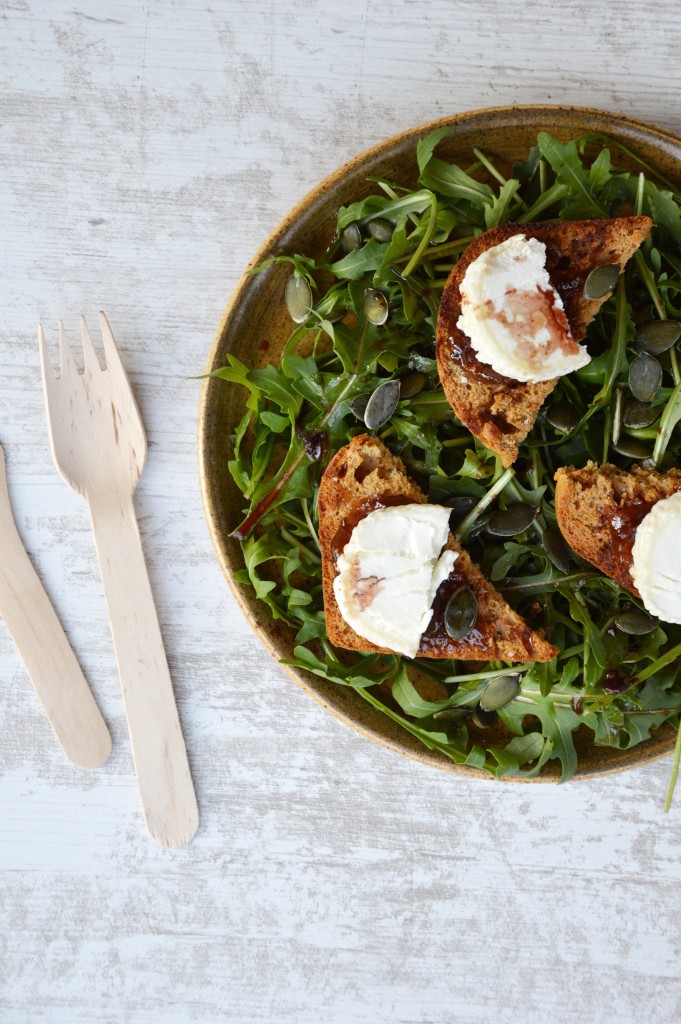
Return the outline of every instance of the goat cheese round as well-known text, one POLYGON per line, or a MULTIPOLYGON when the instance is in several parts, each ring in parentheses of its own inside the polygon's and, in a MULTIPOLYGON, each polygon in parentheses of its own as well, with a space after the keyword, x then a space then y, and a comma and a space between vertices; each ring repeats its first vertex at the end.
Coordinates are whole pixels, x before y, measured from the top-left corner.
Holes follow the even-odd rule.
POLYGON ((681 529, 681 493, 676 493, 656 503, 640 523, 636 531, 632 552, 633 564, 630 572, 647 610, 665 622, 681 624, 681 548, 678 543, 679 533, 681 529))
POLYGON ((591 361, 587 350, 573 339, 560 296, 551 283, 546 267, 546 245, 539 240, 517 234, 481 253, 467 268, 460 286, 461 313, 457 326, 469 339, 480 361, 489 365, 498 373, 517 381, 530 382, 546 381, 573 371, 591 361))
POLYGON ((406 504, 376 509, 358 522, 337 562, 337 575, 334 581, 334 593, 342 616, 355 632, 372 643, 412 658, 417 654, 422 636, 431 621, 433 603, 438 587, 449 576, 458 553, 443 549, 449 535, 450 508, 426 504, 406 504))

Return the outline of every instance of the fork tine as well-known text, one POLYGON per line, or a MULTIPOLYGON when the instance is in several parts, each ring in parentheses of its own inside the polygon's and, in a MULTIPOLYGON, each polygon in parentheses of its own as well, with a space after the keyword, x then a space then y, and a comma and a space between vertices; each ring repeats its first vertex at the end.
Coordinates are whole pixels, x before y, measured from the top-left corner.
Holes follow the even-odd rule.
POLYGON ((42 323, 38 323, 38 343, 41 366, 41 371, 43 379, 46 383, 55 376, 50 359, 48 355, 43 326, 42 323))
POLYGON ((59 383, 56 377, 52 363, 49 357, 42 324, 38 324, 38 341, 43 387, 43 394, 45 406, 49 441, 54 462, 58 467, 58 462, 53 425, 53 421, 57 415, 58 403, 58 393, 59 383))
POLYGON ((100 327, 107 368, 112 370, 115 366, 125 377, 125 372, 123 368, 113 334, 104 312, 100 310, 99 317, 100 327))
POLYGON ((48 420, 50 413, 50 399, 53 394, 57 382, 53 367, 48 352, 42 322, 38 326, 38 343, 44 394, 48 413, 48 420))
MULTIPOLYGON (((111 371, 112 378, 116 379, 120 385, 125 388, 131 408, 135 410, 137 417, 137 423, 134 433, 135 439, 132 445, 133 453, 144 462, 147 450, 147 440, 140 411, 130 385, 129 379, 120 357, 111 328, 104 312, 100 310, 99 315, 100 326, 107 370, 111 371)), ((132 420, 129 424, 132 438, 132 420)))
POLYGON ((80 319, 84 366, 86 372, 93 373, 101 369, 99 361, 85 317, 81 314, 80 319))
POLYGON ((60 371, 62 378, 69 374, 77 373, 78 369, 73 358, 73 354, 64 329, 63 321, 59 320, 59 343, 61 367, 60 371))

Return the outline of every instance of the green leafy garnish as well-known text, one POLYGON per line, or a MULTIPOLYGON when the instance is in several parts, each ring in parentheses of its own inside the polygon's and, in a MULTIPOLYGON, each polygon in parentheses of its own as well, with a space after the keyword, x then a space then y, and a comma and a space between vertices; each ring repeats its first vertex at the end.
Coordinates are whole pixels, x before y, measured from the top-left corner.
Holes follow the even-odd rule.
MULTIPOLYGON (((644 741, 665 722, 677 727, 681 710, 681 626, 652 622, 638 636, 617 626, 620 615, 642 607, 638 599, 570 551, 556 552, 553 473, 561 465, 583 466, 589 459, 630 467, 625 443, 643 445, 651 467, 677 463, 681 446, 681 377, 675 345, 658 356, 664 375, 652 426, 628 427, 621 415, 638 326, 681 315, 681 208, 673 186, 613 139, 585 137, 564 143, 541 131, 533 149, 507 172, 488 153, 476 148, 466 169, 436 156, 448 129, 440 129, 419 141, 416 151, 419 178, 416 190, 376 178, 374 193, 337 211, 338 234, 321 262, 299 254, 273 257, 254 271, 282 261, 310 285, 314 305, 303 324, 294 325, 279 365, 251 370, 234 358, 214 375, 247 389, 246 410, 234 433, 230 472, 244 499, 243 520, 233 534, 241 541, 245 568, 235 575, 297 638, 291 664, 354 691, 429 748, 498 777, 532 777, 555 761, 561 781, 574 775, 584 743, 624 750, 644 741), (321 475, 329 457, 365 428, 356 405, 385 381, 409 374, 419 382, 377 432, 435 503, 467 501, 456 532, 511 606, 560 650, 553 662, 518 665, 440 661, 334 650, 325 635, 316 496, 321 475), (435 328, 441 292, 453 265, 472 239, 493 225, 513 222, 611 217, 627 213, 648 213, 657 225, 588 329, 589 364, 572 376, 559 379, 549 403, 569 405, 573 419, 565 428, 543 410, 509 471, 455 417, 439 384, 434 356, 435 328), (522 501, 538 509, 526 531, 510 538, 494 535, 485 528, 492 511, 522 501), (519 677, 519 690, 511 680, 512 700, 497 712, 492 728, 480 712, 480 696, 491 681, 512 672, 519 677), (390 312, 384 325, 369 323, 363 310, 366 289, 380 289, 390 312), (349 227, 360 244, 344 252, 339 241, 349 227)), ((678 744, 672 787, 681 757, 678 744)))

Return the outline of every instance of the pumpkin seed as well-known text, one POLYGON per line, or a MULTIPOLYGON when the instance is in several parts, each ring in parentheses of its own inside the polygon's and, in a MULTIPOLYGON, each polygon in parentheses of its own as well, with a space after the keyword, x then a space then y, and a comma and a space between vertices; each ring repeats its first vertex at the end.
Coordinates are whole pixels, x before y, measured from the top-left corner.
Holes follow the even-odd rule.
POLYGON ((472 721, 478 728, 483 729, 488 728, 495 724, 497 717, 496 711, 485 711, 479 704, 472 713, 471 717, 472 721))
POLYGON ((600 299, 612 291, 616 286, 620 270, 619 264, 606 264, 592 270, 588 275, 585 281, 584 288, 584 294, 587 299, 592 300, 600 299))
POLYGON ((450 530, 453 532, 455 528, 465 517, 477 503, 477 499, 467 496, 457 496, 447 500, 442 504, 451 509, 449 524, 450 522, 450 530))
POLYGON ((304 277, 293 274, 288 279, 285 289, 285 301, 290 317, 297 323, 301 323, 306 320, 312 305, 312 292, 308 282, 304 277))
POLYGON ((621 432, 623 411, 623 393, 621 388, 616 388, 613 406, 612 427, 612 433, 611 437, 613 446, 616 446, 619 441, 621 432))
POLYGON ((542 537, 542 543, 547 556, 556 569, 564 573, 568 572, 570 568, 570 551, 560 531, 557 527, 549 526, 544 531, 542 537))
POLYGON ((364 414, 364 422, 368 429, 373 430, 378 429, 386 423, 394 413, 400 399, 400 382, 396 380, 387 380, 378 386, 368 400, 364 414))
POLYGON ((658 360, 650 354, 643 352, 636 357, 629 368, 629 387, 634 397, 642 402, 651 402, 656 398, 662 383, 662 368, 658 360))
POLYGON ((623 423, 625 427, 636 429, 641 429, 649 426, 657 420, 660 414, 659 409, 647 403, 641 402, 636 399, 628 399, 625 403, 623 413, 623 423))
POLYGON ((647 459, 650 455, 650 449, 644 444, 636 439, 622 438, 617 445, 613 445, 616 452, 626 457, 634 459, 647 459))
POLYGON ((500 509, 494 512, 487 526, 488 532, 494 536, 507 537, 514 536, 527 530, 534 520, 538 511, 536 507, 528 505, 522 502, 513 502, 504 510, 500 509))
POLYGON ((444 626, 449 637, 455 641, 463 640, 471 631, 476 621, 478 612, 478 601, 469 586, 464 585, 454 592, 447 603, 444 614, 444 626))
POLYGON ((427 375, 420 371, 415 370, 407 373, 400 379, 400 399, 412 398, 422 390, 427 382, 427 375))
POLYGON ((374 239, 380 243, 390 242, 394 229, 394 225, 388 220, 381 218, 373 218, 367 225, 369 232, 374 239))
POLYGON ((493 511, 487 511, 478 517, 467 533, 467 541, 470 541, 485 531, 493 514, 493 511))
POLYGON ((492 679, 482 691, 479 702, 480 708, 486 712, 492 712, 504 707, 514 699, 520 691, 520 675, 507 675, 492 679))
POLYGON ((469 713, 468 709, 458 707, 442 709, 433 713, 433 718, 435 719, 453 722, 461 721, 467 717, 469 713))
POLYGON ((646 323, 639 328, 635 338, 635 345, 638 351, 658 355, 666 351, 676 343, 681 336, 681 323, 674 320, 659 320, 646 323))
POLYGON ((362 247, 362 238, 360 229, 358 223, 351 223, 340 233, 340 244, 342 249, 347 253, 357 250, 362 247))
POLYGON ((565 402, 556 402, 549 407, 546 412, 546 419, 548 423, 556 429, 564 433, 569 433, 576 427, 580 419, 579 414, 575 408, 565 402))
POLYGON ((357 419, 363 421, 367 405, 371 396, 369 393, 364 393, 357 396, 351 401, 349 406, 350 410, 357 419))
POLYGON ((382 325, 387 321, 389 311, 388 302, 385 296, 380 290, 370 289, 365 289, 364 296, 364 312, 367 319, 370 323, 378 326, 382 325))
POLYGON ((615 620, 615 625, 623 632, 635 636, 648 634, 656 628, 656 622, 648 615, 644 612, 636 608, 629 608, 620 614, 615 620))

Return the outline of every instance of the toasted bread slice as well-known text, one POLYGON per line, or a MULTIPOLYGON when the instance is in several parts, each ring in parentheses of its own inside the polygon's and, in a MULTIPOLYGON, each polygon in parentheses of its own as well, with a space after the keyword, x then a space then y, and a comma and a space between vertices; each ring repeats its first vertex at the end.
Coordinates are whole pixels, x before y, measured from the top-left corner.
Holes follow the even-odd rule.
POLYGON ((607 264, 619 264, 620 271, 649 233, 653 223, 647 216, 608 219, 501 225, 482 234, 466 249, 452 270, 442 295, 437 326, 437 358, 439 375, 448 401, 465 426, 490 449, 499 455, 507 468, 516 460, 519 446, 531 429, 541 406, 555 386, 556 379, 538 383, 519 382, 499 374, 478 359, 469 339, 457 326, 461 311, 460 288, 466 269, 484 251, 517 234, 535 238, 546 244, 546 267, 551 281, 561 297, 573 337, 578 342, 584 338, 588 326, 607 297, 588 301, 583 292, 585 279, 594 268, 607 264))
MULTIPOLYGON (((425 495, 409 478, 401 461, 390 453, 381 441, 369 435, 359 435, 336 454, 325 471, 319 489, 319 533, 322 556, 323 587, 327 634, 331 643, 342 648, 367 652, 393 653, 359 636, 343 619, 334 596, 333 583, 336 573, 336 561, 357 522, 374 509, 394 504, 425 503, 425 495)), ((513 611, 480 571, 451 533, 447 547, 457 552, 458 557, 449 579, 442 584, 435 601, 435 610, 429 627, 422 639, 418 656, 439 659, 452 658, 464 660, 550 661, 559 650, 541 638, 513 611), (444 629, 442 617, 449 595, 465 583, 472 589, 478 601, 478 618, 469 635, 463 641, 453 642, 444 629)))
POLYGON ((637 465, 628 472, 609 464, 600 465, 589 462, 583 469, 562 467, 556 473, 555 505, 558 525, 565 539, 575 552, 636 596, 640 595, 631 577, 632 551, 636 529, 655 503, 681 490, 681 470, 674 468, 663 474, 637 465))

